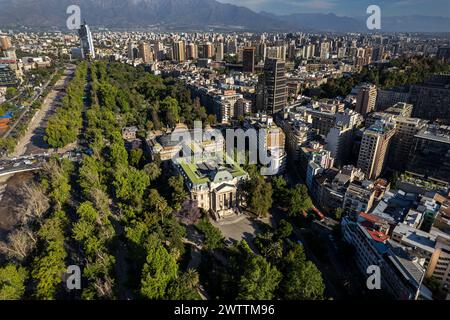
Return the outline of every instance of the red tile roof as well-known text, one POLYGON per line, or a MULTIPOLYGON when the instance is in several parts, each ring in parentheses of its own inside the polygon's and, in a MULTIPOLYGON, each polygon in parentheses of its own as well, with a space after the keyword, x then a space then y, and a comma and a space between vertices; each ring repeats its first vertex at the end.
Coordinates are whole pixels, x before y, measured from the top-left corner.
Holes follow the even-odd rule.
POLYGON ((389 236, 381 232, 374 230, 368 229, 366 228, 368 232, 372 238, 374 240, 378 242, 384 242, 388 240, 389 238, 389 236))

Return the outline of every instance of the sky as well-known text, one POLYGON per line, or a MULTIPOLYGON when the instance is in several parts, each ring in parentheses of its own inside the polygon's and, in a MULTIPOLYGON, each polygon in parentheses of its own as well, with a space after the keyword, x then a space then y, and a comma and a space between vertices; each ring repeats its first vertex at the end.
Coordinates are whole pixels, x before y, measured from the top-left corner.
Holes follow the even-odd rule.
POLYGON ((247 7, 257 12, 262 11, 278 14, 303 13, 334 13, 340 16, 350 16, 357 17, 366 16, 367 7, 372 4, 380 6, 382 15, 391 16, 414 15, 445 16, 450 18, 450 0, 216 0, 223 3, 229 3, 247 7))

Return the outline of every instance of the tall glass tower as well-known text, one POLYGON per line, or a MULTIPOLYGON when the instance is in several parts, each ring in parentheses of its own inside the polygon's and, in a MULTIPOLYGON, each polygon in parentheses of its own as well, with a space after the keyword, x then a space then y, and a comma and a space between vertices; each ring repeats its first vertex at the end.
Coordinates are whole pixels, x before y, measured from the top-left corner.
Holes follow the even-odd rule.
POLYGON ((94 48, 92 34, 89 27, 86 23, 86 22, 79 28, 79 33, 81 49, 82 58, 85 59, 95 59, 95 50, 94 48))

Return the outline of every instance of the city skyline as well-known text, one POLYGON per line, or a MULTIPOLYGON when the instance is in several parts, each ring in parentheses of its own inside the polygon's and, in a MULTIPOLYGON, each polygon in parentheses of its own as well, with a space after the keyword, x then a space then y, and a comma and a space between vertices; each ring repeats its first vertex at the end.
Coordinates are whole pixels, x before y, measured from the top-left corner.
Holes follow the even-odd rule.
MULTIPOLYGON (((79 0, 75 3, 79 6, 81 15, 93 28, 100 27, 111 29, 124 29, 133 30, 146 29, 172 31, 192 31, 201 30, 269 32, 329 31, 340 32, 373 32, 367 26, 366 21, 368 17, 367 10, 372 3, 367 0, 362 1, 348 0, 315 0, 309 1, 279 0, 248 0, 244 2, 233 0, 217 0, 111 0, 107 1, 95 0, 79 0)), ((450 7, 444 0, 434 0, 426 4, 421 0, 407 0, 391 2, 384 0, 376 3, 381 9, 381 32, 450 32, 450 7), (449 10, 438 10, 445 7, 449 10)), ((12 0, 1 0, 0 27, 8 29, 25 27, 66 30, 67 8, 73 5, 72 0, 61 0, 56 4, 51 0, 29 0, 20 5, 12 0)))
MULTIPOLYGON (((372 27, 363 18, 341 17, 325 13, 347 3, 348 15, 359 11, 368 1, 310 0, 306 1, 280 0, 287 13, 304 8, 321 12, 278 16, 209 0, 82 0, 65 11, 72 0, 0 0, 2 18, 7 16, 14 26, 0 29, 0 300, 20 300, 25 304, 33 300, 110 301, 112 310, 118 301, 133 301, 176 318, 183 315, 221 319, 218 304, 228 300, 223 314, 288 319, 282 312, 304 310, 304 301, 323 301, 311 305, 316 311, 333 299, 333 305, 403 300, 450 300, 450 33, 436 31, 450 29, 450 18, 398 18, 383 16, 380 30, 376 15, 372 27), (261 301, 255 305, 240 301, 261 301)), ((247 0, 242 4, 277 11, 272 0, 247 0)), ((401 309, 402 313, 421 305, 417 302, 401 309)), ((420 8, 421 0, 408 0, 403 5, 414 3, 420 8)), ((422 13, 435 12, 435 5, 422 13)))

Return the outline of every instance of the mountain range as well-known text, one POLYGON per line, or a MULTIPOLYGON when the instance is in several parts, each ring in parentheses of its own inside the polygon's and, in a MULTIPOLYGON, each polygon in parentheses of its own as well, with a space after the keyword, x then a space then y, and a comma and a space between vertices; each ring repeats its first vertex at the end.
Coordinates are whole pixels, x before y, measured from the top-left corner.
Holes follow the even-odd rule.
MULTIPOLYGON (((234 30, 263 31, 336 31, 341 32, 356 31, 367 31, 365 17, 358 18, 337 16, 333 14, 320 14, 298 13, 280 16, 265 12, 257 13, 245 7, 221 3, 214 0, 0 0, 0 26, 7 27, 53 27, 64 28, 67 17, 66 10, 68 6, 75 4, 80 6, 83 19, 93 26, 113 28, 154 28, 184 30, 188 31, 213 29, 234 30)), ((392 32, 397 31, 424 32, 450 32, 450 18, 444 17, 413 16, 403 17, 382 17, 382 31, 392 32)))

